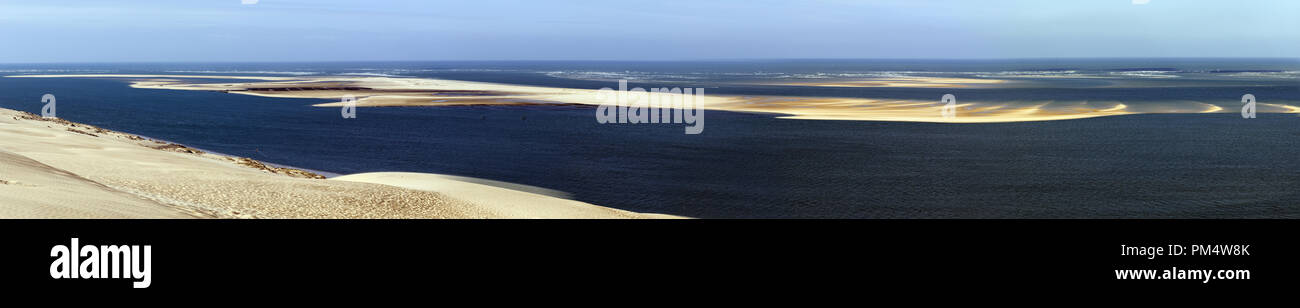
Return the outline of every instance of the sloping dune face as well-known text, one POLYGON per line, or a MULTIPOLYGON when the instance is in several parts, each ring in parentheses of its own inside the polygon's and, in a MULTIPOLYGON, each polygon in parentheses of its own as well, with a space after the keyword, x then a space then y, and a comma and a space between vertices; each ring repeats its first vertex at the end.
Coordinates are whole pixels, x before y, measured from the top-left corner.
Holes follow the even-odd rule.
POLYGON ((519 185, 508 187, 465 181, 464 178, 435 174, 400 172, 376 172, 348 175, 332 178, 331 181, 374 183, 457 196, 461 200, 475 204, 489 211, 503 213, 512 213, 513 216, 525 218, 566 218, 575 219, 598 218, 679 218, 669 215, 637 213, 597 206, 587 203, 517 190, 519 185))
POLYGON ((300 170, 267 166, 251 159, 214 154, 176 144, 169 144, 87 125, 0 108, 0 218, 176 218, 199 217, 232 218, 665 218, 670 216, 635 213, 539 194, 543 189, 497 182, 431 174, 359 175, 339 180, 326 180, 321 176, 300 170))
POLYGON ((0 150, 0 206, 0 217, 9 218, 186 218, 194 215, 142 198, 109 188, 103 185, 68 172, 11 152, 0 150))

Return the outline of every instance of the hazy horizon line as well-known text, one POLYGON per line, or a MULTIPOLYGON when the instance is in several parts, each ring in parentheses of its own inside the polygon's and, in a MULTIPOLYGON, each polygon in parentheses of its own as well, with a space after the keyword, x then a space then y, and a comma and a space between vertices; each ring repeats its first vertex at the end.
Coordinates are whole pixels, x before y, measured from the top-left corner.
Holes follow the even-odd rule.
POLYGON ((131 61, 68 61, 0 62, 1 65, 64 64, 246 64, 271 63, 389 63, 412 62, 583 62, 736 62, 759 61, 842 61, 846 60, 867 61, 1003 61, 1026 60, 1211 60, 1293 60, 1300 61, 1300 56, 1292 57, 1232 57, 1210 56, 1184 57, 1152 57, 1132 56, 1114 57, 1104 56, 1102 57, 1022 57, 988 58, 892 58, 885 57, 865 58, 832 57, 816 58, 793 57, 789 58, 703 58, 646 60, 642 59, 491 59, 473 60, 463 59, 433 60, 429 59, 423 60, 302 60, 286 61, 264 60, 205 60, 131 61))

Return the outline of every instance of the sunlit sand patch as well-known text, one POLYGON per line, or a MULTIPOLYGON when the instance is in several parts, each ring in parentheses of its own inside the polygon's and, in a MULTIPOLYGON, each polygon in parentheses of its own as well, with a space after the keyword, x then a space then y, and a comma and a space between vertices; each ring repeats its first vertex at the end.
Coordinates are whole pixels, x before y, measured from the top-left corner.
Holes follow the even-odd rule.
POLYGON ((1224 108, 1223 108, 1219 106, 1206 103, 1199 103, 1206 106, 1205 110, 1201 111, 1201 113, 1216 113, 1224 111, 1224 108))
POLYGON ((128 78, 151 79, 171 78, 176 79, 235 79, 258 80, 284 80, 288 81, 299 80, 304 80, 303 78, 264 76, 234 76, 224 75, 220 76, 212 75, 156 75, 152 74, 148 75, 136 74, 52 74, 48 75, 17 75, 5 76, 8 78, 128 78))
POLYGON ((1300 113, 1300 107, 1290 105, 1280 104, 1257 103, 1258 106, 1262 106, 1267 107, 1265 108, 1261 108, 1256 112, 1288 113, 1300 113), (1267 108, 1272 108, 1272 110, 1265 110, 1267 108))
POLYGON ((892 77, 888 78, 880 78, 849 80, 823 80, 800 82, 764 83, 768 85, 801 86, 830 87, 892 87, 915 88, 966 88, 1000 84, 1008 82, 1006 80, 996 79, 962 78, 922 77, 892 77))
POLYGON ((1148 108, 1142 113, 1218 113, 1229 112, 1221 106, 1201 101, 1187 100, 1171 101, 1155 102, 1144 104, 1148 108))
POLYGON ((892 108, 903 107, 933 106, 940 104, 939 102, 925 102, 905 101, 901 101, 896 100, 892 101, 888 101, 882 104, 875 106, 861 106, 864 107, 876 109, 894 107, 892 108))
POLYGON ((780 109, 771 108, 757 111, 791 114, 781 118, 827 120, 863 120, 886 121, 958 123, 985 123, 1064 120, 1116 115, 1130 114, 1122 104, 1107 109, 1088 112, 1080 112, 1054 108, 1046 108, 1052 102, 1043 102, 1033 105, 1022 105, 1027 102, 1012 103, 966 102, 956 105, 957 117, 947 118, 942 116, 942 105, 937 102, 893 101, 884 106, 876 106, 863 112, 851 112, 834 108, 814 108, 810 110, 780 109))
POLYGON ((1009 105, 1004 104, 999 105, 989 105, 976 108, 970 110, 971 113, 978 114, 982 114, 993 113, 1002 110, 1009 105))
POLYGON ((1125 110, 1129 107, 1126 105, 1121 103, 1117 103, 1116 105, 1110 108, 1099 110, 1097 111, 1100 112, 1120 112, 1125 110))
MULTIPOLYGON (((204 76, 174 75, 34 75, 13 77, 120 78, 130 80, 135 88, 223 92, 266 97, 330 99, 338 101, 313 105, 320 107, 340 107, 344 96, 356 97, 358 107, 491 105, 600 105, 596 89, 575 89, 419 78, 367 77, 340 76, 328 77, 204 76), (203 79, 224 79, 220 82, 204 83, 203 79), (249 82, 229 82, 243 79, 249 82)), ((986 123, 1063 120, 1146 113, 1185 113, 1230 112, 1216 105, 1193 101, 1155 101, 1132 105, 1116 101, 961 101, 957 106, 957 117, 944 118, 939 100, 914 100, 859 98, 723 95, 708 94, 698 97, 698 104, 704 109, 743 112, 780 114, 778 118, 816 120, 894 121, 958 123, 986 123)), ((999 80, 954 78, 902 78, 920 80, 932 86, 948 86, 965 83, 998 84, 999 80)), ((1300 106, 1260 103, 1259 112, 1300 113, 1300 106)), ((906 85, 898 82, 890 86, 906 85)))

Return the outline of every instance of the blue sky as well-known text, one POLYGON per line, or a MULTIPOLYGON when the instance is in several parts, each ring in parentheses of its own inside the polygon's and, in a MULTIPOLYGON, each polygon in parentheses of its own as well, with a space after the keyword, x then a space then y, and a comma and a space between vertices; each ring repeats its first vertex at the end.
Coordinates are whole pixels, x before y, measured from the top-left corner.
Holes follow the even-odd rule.
POLYGON ((0 62, 252 61, 481 60, 650 60, 786 58, 955 58, 1096 57, 1300 57, 1300 0, 1205 1, 1201 0, 1153 0, 1138 6, 1127 0, 803 0, 587 1, 583 0, 353 1, 260 0, 256 5, 242 5, 239 0, 80 1, 74 0, 28 1, 0 0, 0 62))

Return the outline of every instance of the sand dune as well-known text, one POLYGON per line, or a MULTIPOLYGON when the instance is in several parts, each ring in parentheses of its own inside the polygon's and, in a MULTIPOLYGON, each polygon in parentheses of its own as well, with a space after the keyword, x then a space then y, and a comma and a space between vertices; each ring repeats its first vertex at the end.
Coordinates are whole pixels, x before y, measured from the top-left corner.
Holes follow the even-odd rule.
POLYGON ((198 216, 180 209, 168 206, 137 196, 113 189, 71 173, 7 151, 0 150, 0 205, 0 217, 11 218, 182 218, 198 216))
MULTIPOLYGON (((24 75, 8 77, 38 78, 124 78, 132 81, 132 87, 154 89, 213 91, 269 97, 339 99, 345 96, 357 97, 357 107, 486 105, 554 105, 567 104, 598 105, 602 103, 595 89, 573 89, 419 78, 333 76, 329 77, 273 77, 154 75, 24 75), (228 82, 206 83, 202 79, 243 79, 251 82, 228 82)), ((962 123, 987 123, 1061 120, 1145 113, 1181 113, 1238 112, 1238 107, 1227 108, 1202 102, 1178 101, 1133 104, 1117 101, 959 101, 956 117, 944 117, 938 97, 934 101, 858 98, 716 95, 708 94, 699 98, 698 102, 704 109, 777 114, 780 118, 815 120, 851 120, 962 123)), ((927 87, 953 87, 995 84, 1002 81, 987 79, 934 78, 912 77, 890 83, 861 83, 852 86, 911 86, 922 83, 927 87)), ((1300 113, 1300 107, 1282 104, 1259 104, 1259 113, 1300 113)), ((341 107, 343 102, 315 104, 319 107, 341 107)))
POLYGON ((0 218, 168 218, 191 217, 246 218, 662 218, 670 216, 633 213, 545 195, 526 192, 527 187, 483 180, 471 181, 462 178, 425 174, 402 174, 397 177, 374 174, 357 175, 333 181, 301 170, 272 167, 249 159, 206 153, 179 145, 158 142, 90 126, 0 108, 0 218))
POLYGON ((391 172, 379 172, 348 175, 333 178, 329 180, 383 184, 424 191, 435 192, 457 197, 462 200, 481 205, 487 210, 494 213, 509 213, 514 216, 520 216, 528 218, 586 218, 625 217, 630 218, 652 216, 662 218, 670 218, 675 216, 634 213, 592 205, 587 203, 553 197, 497 186, 465 181, 460 177, 421 173, 391 172))
POLYGON ((1007 83, 1007 80, 997 79, 963 78, 919 77, 887 77, 885 78, 849 79, 840 80, 834 79, 830 80, 772 83, 768 85, 806 86, 829 87, 898 87, 921 88, 978 88, 1007 83))

